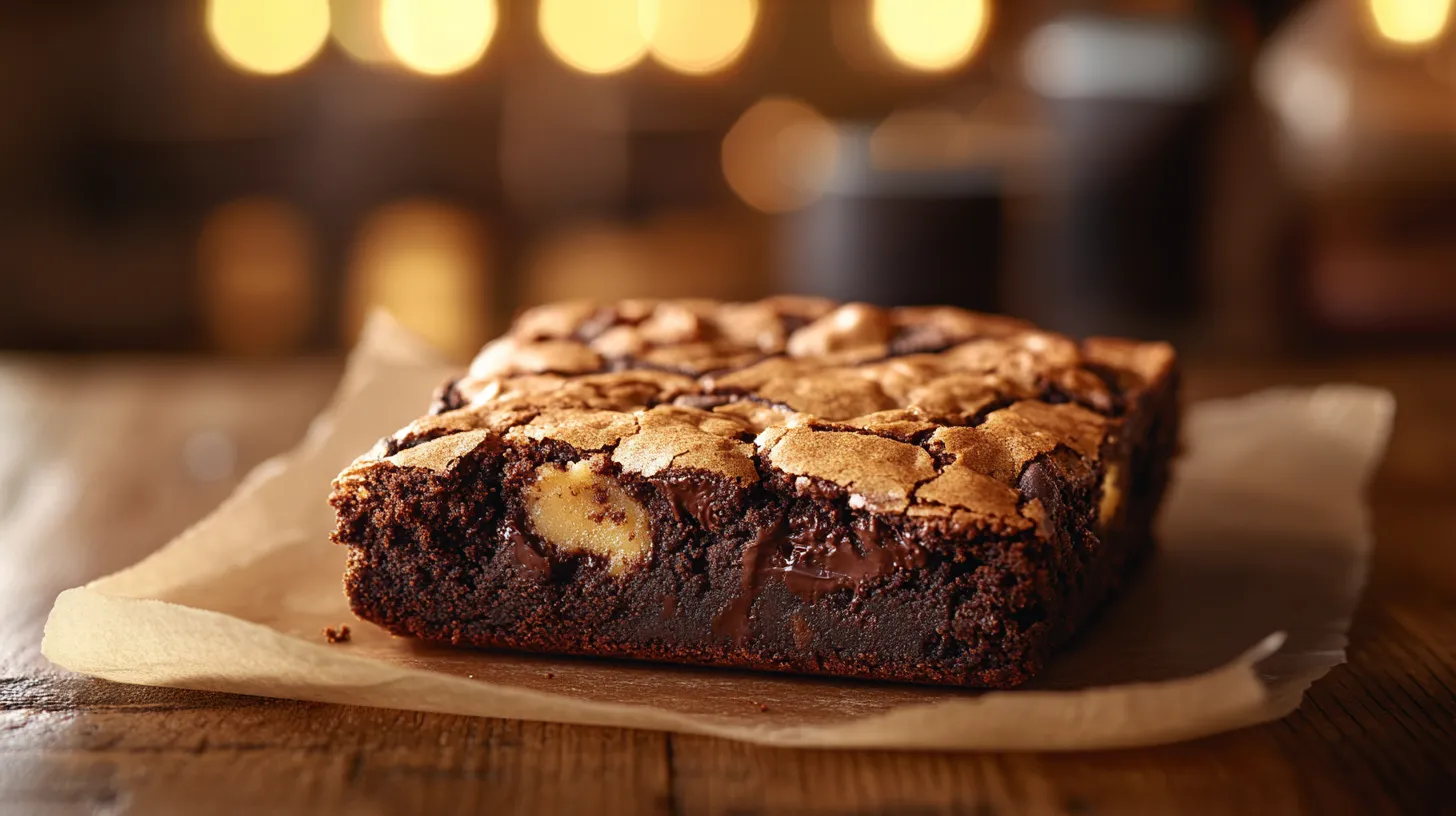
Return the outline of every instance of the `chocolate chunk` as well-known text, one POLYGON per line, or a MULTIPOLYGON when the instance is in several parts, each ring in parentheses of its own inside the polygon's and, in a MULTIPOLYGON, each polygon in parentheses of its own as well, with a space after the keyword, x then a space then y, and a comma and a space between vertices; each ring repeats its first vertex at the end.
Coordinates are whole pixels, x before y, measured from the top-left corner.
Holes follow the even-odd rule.
POLYGON ((1040 500, 1047 513, 1055 521, 1065 517, 1064 499, 1061 482, 1053 471, 1053 466, 1044 458, 1038 458, 1028 463, 1017 482, 1023 497, 1040 500))
POLYGON ((523 532, 508 526, 505 533, 512 546, 511 551, 516 562, 524 573, 538 580, 543 581, 550 577, 550 563, 545 556, 536 551, 523 532))
POLYGON ((465 405, 466 401, 464 396, 456 387, 458 380, 451 380, 447 381, 440 386, 432 396, 429 412, 432 416, 459 409, 465 405))

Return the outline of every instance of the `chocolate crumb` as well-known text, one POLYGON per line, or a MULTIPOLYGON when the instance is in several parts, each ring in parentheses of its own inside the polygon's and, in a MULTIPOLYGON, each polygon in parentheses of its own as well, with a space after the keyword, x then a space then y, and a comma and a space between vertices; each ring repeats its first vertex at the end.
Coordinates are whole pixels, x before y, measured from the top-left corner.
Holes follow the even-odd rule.
POLYGON ((766 704, 759 704, 758 708, 760 712, 768 712, 770 707, 766 704))
POLYGON ((351 638, 350 627, 345 624, 341 624, 337 630, 332 627, 324 627, 323 634, 327 642, 332 644, 348 642, 351 638))
POLYGON ((554 677, 554 673, 550 672, 546 672, 545 674, 545 678, 548 679, 553 679, 554 677))

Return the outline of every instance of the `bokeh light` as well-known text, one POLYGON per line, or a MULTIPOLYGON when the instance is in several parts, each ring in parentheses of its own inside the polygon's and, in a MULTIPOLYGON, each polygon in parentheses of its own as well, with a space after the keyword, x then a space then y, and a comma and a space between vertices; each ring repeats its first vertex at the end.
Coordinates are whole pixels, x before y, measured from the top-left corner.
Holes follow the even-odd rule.
POLYGON ((1350 82, 1338 69, 1314 59, 1288 59, 1278 66, 1281 70, 1266 83, 1266 93, 1289 133, 1307 149, 1323 147, 1338 142, 1349 125, 1353 103, 1350 82))
POLYGON ((647 50, 638 0, 540 0, 538 21, 541 35, 549 48, 561 61, 578 70, 592 74, 610 74, 625 70, 640 61, 647 50))
POLYGON ((312 326, 316 297, 314 274, 315 252, 312 234, 302 214, 287 202, 271 198, 255 197, 235 200, 221 206, 207 216, 198 241, 201 308, 213 346, 229 353, 253 355, 280 354, 300 347, 312 326))
POLYGON ((382 0, 330 0, 331 32, 334 40, 351 57, 364 64, 387 64, 395 61, 384 38, 382 27, 382 0))
POLYGON ((389 49, 403 65, 422 74, 445 75, 457 73, 478 62, 485 52, 496 29, 498 16, 495 0, 383 0, 381 19, 384 40, 389 49))
POLYGON ((950 108, 928 108, 897 111, 889 115, 874 128, 869 141, 870 158, 876 168, 888 170, 913 170, 944 169, 960 166, 972 158, 974 146, 969 138, 970 128, 965 117, 950 108))
POLYGON ((385 206, 370 216, 362 226, 351 259, 346 292, 346 340, 352 342, 370 310, 381 307, 442 351, 464 356, 472 354, 483 341, 489 326, 489 257, 483 235, 474 218, 458 208, 432 200, 408 200, 385 206))
POLYGON ((300 68, 316 55, 326 40, 330 25, 330 12, 327 0, 207 0, 206 25, 209 36, 219 53, 232 64, 249 72, 268 75, 285 74, 300 68))
POLYGON ((654 58, 671 69, 689 75, 709 74, 722 69, 733 63, 744 51, 752 35, 758 13, 758 0, 641 0, 640 9, 643 34, 654 58))
POLYGON ((1368 7, 1375 30, 1386 42, 1401 46, 1410 47, 1428 44, 1439 38, 1447 27, 1451 12, 1452 0, 1369 0, 1368 7))
POLYGON ((975 52, 983 40, 989 23, 989 0, 871 0, 871 25, 883 46, 894 59, 905 66, 918 71, 939 72, 951 70, 965 64, 975 52))
POLYGON ((745 203, 766 213, 786 212, 806 206, 821 195, 834 171, 838 150, 838 140, 833 126, 813 108, 802 101, 770 96, 759 101, 745 112, 726 134, 722 144, 722 169, 728 185, 745 203))
POLYGON ((527 305, 574 299, 611 300, 626 297, 701 297, 743 301, 760 295, 769 285, 771 243, 753 225, 757 220, 719 211, 662 214, 634 224, 574 223, 553 230, 534 243, 521 278, 520 298, 527 305))

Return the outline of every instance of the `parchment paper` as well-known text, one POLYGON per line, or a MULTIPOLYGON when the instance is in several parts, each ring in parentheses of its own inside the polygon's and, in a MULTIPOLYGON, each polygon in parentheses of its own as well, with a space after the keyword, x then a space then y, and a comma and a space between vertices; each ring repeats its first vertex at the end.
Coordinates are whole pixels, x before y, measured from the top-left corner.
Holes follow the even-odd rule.
POLYGON ((1281 717, 1296 708, 1306 687, 1344 658, 1345 633, 1365 577, 1370 538, 1363 490, 1387 439, 1395 404, 1387 392, 1356 386, 1284 389, 1192 406, 1187 423, 1187 449, 1161 521, 1161 550, 1089 631, 1027 688, 995 693, 425 647, 352 619, 341 589, 345 550, 328 542, 333 517, 325 501, 331 478, 356 455, 421 412, 425 397, 452 369, 386 317, 375 317, 350 361, 333 406, 316 420, 296 450, 260 465, 216 511, 141 563, 58 596, 46 628, 42 652, 63 668, 116 681, 385 707, 695 733, 784 746, 974 749, 1079 749, 1156 744, 1192 738, 1281 717), (320 629, 345 622, 354 630, 350 643, 326 644, 320 629))

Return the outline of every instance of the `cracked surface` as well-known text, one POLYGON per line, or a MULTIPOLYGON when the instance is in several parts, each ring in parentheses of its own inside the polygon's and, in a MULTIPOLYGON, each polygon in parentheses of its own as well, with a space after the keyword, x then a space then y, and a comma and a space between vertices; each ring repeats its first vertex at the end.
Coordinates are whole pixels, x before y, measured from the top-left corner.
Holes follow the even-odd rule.
POLYGON ((611 460, 627 472, 649 477, 670 469, 701 471, 750 484, 775 471, 842 488, 854 506, 880 513, 903 513, 913 506, 918 516, 1007 521, 1008 497, 980 475, 1014 490, 1021 471, 1030 460, 1063 446, 1096 461, 1125 407, 1126 392, 1165 376, 1175 358, 1168 345, 1094 338, 1082 344, 1013 319, 942 307, 889 309, 786 296, 743 305, 701 301, 626 301, 615 304, 566 303, 524 312, 509 334, 485 347, 431 415, 402 430, 388 445, 392 457, 362 458, 352 471, 387 465, 442 469, 491 435, 516 443, 556 440, 584 453, 611 450, 611 460))

